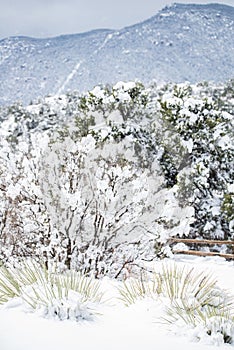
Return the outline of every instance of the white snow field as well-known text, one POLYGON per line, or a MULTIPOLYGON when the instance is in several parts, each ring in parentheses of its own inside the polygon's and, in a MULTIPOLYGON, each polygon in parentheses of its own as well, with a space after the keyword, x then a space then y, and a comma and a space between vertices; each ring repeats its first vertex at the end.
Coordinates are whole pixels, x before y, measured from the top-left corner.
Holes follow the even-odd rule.
MULTIPOLYGON (((145 349, 150 350, 161 349, 165 350, 174 349, 207 350, 218 345, 220 350, 231 349, 234 344, 225 344, 220 339, 219 334, 212 336, 202 334, 202 328, 191 329, 183 326, 177 327, 165 325, 160 318, 163 314, 164 310, 163 302, 155 299, 143 298, 130 306, 125 306, 119 297, 117 288, 122 282, 104 278, 101 282, 101 287, 106 293, 107 302, 100 306, 99 313, 94 320, 77 322, 68 320, 64 321, 44 318, 38 313, 31 313, 26 311, 19 299, 14 299, 10 302, 0 307, 0 350, 62 350, 66 349, 73 350, 100 350, 140 350, 145 349)), ((219 257, 189 257, 182 255, 178 255, 171 259, 166 259, 169 263, 172 259, 177 264, 210 274, 216 279, 219 287, 223 290, 227 290, 234 295, 233 279, 234 273, 234 261, 227 261, 219 257)), ((153 268, 159 272, 165 260, 154 263, 153 268)))

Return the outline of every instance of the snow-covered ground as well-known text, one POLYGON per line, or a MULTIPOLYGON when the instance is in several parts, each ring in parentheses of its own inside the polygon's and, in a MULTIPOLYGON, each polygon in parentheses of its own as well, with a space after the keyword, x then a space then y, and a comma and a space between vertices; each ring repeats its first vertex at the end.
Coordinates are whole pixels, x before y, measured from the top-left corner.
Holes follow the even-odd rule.
MULTIPOLYGON (((0 311, 0 350, 64 350, 64 349, 75 350, 79 349, 86 350, 128 350, 132 349, 137 350, 174 349, 207 350, 214 346, 211 341, 208 345, 205 340, 198 342, 194 342, 193 336, 193 332, 189 332, 186 328, 172 331, 168 326, 161 323, 159 319, 163 312, 163 306, 161 303, 151 299, 143 299, 128 307, 124 306, 122 302, 118 298, 118 292, 117 287, 121 282, 111 280, 103 278, 102 283, 102 287, 106 292, 107 303, 103 304, 100 309, 100 313, 95 320, 78 322, 72 321, 60 321, 43 318, 36 313, 28 313, 22 309, 22 305, 16 303, 11 303, 6 306, 1 306, 0 311)), ((234 261, 228 262, 221 258, 217 257, 205 258, 179 255, 174 258, 178 264, 194 267, 199 270, 212 274, 221 288, 229 291, 234 294, 233 280, 234 272, 234 261)), ((221 350, 232 348, 233 345, 221 344, 219 348, 221 350)), ((162 262, 155 263, 155 269, 160 270, 162 262)))

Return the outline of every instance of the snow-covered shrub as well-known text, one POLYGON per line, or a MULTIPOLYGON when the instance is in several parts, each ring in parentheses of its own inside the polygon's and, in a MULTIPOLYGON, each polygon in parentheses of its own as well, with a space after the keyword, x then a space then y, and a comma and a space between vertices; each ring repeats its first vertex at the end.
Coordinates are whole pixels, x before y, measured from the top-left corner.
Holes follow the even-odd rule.
POLYGON ((230 185, 232 186, 229 186, 229 190, 228 192, 224 194, 223 200, 221 208, 221 212, 222 212, 225 218, 229 224, 229 229, 233 238, 234 232, 234 185, 230 185))
POLYGON ((205 323, 205 327, 206 334, 212 339, 209 339, 210 343, 214 344, 215 345, 220 345, 224 343, 233 344, 234 340, 234 316, 230 316, 230 315, 231 314, 227 313, 225 314, 217 315, 211 316, 213 315, 207 315, 204 321, 205 323))
POLYGON ((70 319, 78 321, 81 320, 91 320, 95 314, 98 305, 103 299, 104 294, 100 289, 100 285, 98 281, 72 270, 60 274, 55 271, 49 271, 44 264, 39 264, 32 261, 21 262, 17 267, 1 267, 0 272, 0 303, 8 302, 15 297, 19 297, 22 301, 28 305, 29 309, 37 311, 44 316, 57 318, 60 320, 70 319))
POLYGON ((233 224, 230 187, 233 180, 233 119, 230 114, 233 107, 233 84, 214 86, 207 84, 194 86, 186 84, 144 87, 141 83, 130 82, 126 83, 121 82, 113 86, 97 87, 81 96, 75 93, 64 96, 47 98, 43 101, 25 108, 19 105, 1 109, 0 154, 0 260, 9 262, 25 257, 41 258, 49 265, 55 262, 63 269, 70 268, 89 272, 99 277, 103 274, 120 277, 119 271, 124 270, 122 275, 127 276, 129 268, 143 261, 172 254, 166 243, 171 236, 198 236, 211 238, 220 237, 231 238, 233 234, 233 224))
POLYGON ((173 230, 186 235, 189 231, 189 226, 193 219, 193 209, 186 207, 178 209, 178 203, 174 191, 165 189, 164 181, 156 155, 158 151, 158 146, 155 142, 155 124, 152 120, 152 112, 146 102, 147 91, 143 90, 143 86, 131 85, 128 89, 124 87, 125 94, 129 99, 122 99, 122 104, 127 104, 136 99, 140 99, 137 104, 140 111, 130 109, 128 113, 123 116, 119 111, 119 101, 122 89, 122 85, 118 88, 113 86, 113 91, 103 90, 98 88, 82 97, 79 115, 76 114, 74 123, 52 135, 47 148, 43 154, 40 162, 39 181, 40 186, 51 224, 56 232, 56 237, 53 242, 54 259, 59 261, 69 268, 81 269, 87 272, 93 271, 97 278, 103 273, 113 277, 120 276, 121 269, 128 267, 135 261, 142 259, 150 259, 157 254, 154 247, 163 245, 173 230), (147 258, 144 249, 149 253, 147 258))
POLYGON ((172 185, 178 181, 178 194, 182 201, 184 195, 187 191, 186 201, 192 204, 195 210, 195 222, 192 224, 191 235, 213 238, 217 237, 224 238, 230 238, 231 236, 227 217, 221 215, 221 208, 224 194, 227 188, 233 181, 234 174, 232 164, 234 156, 233 121, 233 117, 228 113, 219 109, 217 102, 210 97, 201 98, 193 96, 192 92, 182 85, 181 87, 176 86, 173 92, 163 95, 160 101, 162 118, 171 136, 170 140, 166 140, 167 148, 176 143, 179 156, 175 160, 169 148, 169 157, 163 160, 166 169, 174 169, 171 173, 165 173, 172 185), (181 178, 181 172, 186 175, 181 178))

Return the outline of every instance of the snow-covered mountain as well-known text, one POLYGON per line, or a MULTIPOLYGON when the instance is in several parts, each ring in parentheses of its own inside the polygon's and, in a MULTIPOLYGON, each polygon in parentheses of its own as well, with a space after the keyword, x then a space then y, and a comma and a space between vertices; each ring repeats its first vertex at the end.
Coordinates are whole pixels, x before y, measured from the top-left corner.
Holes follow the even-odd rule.
POLYGON ((151 80, 180 82, 184 81, 197 82, 203 80, 223 81, 234 77, 234 7, 217 4, 202 5, 188 4, 176 4, 165 8, 153 17, 139 24, 119 30, 95 30, 90 32, 47 39, 36 39, 25 37, 12 37, 0 41, 0 104, 8 104, 20 99, 25 103, 44 95, 62 93, 72 90, 84 91, 98 84, 114 83, 120 80, 131 80, 138 79, 144 82, 151 80))

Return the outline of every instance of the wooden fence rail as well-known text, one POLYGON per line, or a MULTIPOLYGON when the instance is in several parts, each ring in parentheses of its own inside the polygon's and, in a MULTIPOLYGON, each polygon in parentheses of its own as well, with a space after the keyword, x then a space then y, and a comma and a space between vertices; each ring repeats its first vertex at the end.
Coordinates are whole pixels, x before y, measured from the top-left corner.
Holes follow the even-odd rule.
MULTIPOLYGON (((168 240, 169 244, 176 243, 194 244, 197 245, 233 245, 234 247, 234 241, 226 240, 211 240, 203 239, 205 240, 197 239, 186 239, 176 238, 172 238, 168 240)), ((216 256, 225 257, 223 258, 234 260, 234 254, 230 254, 215 252, 209 252, 194 250, 190 250, 174 249, 173 252, 175 254, 183 254, 199 256, 216 256)))

